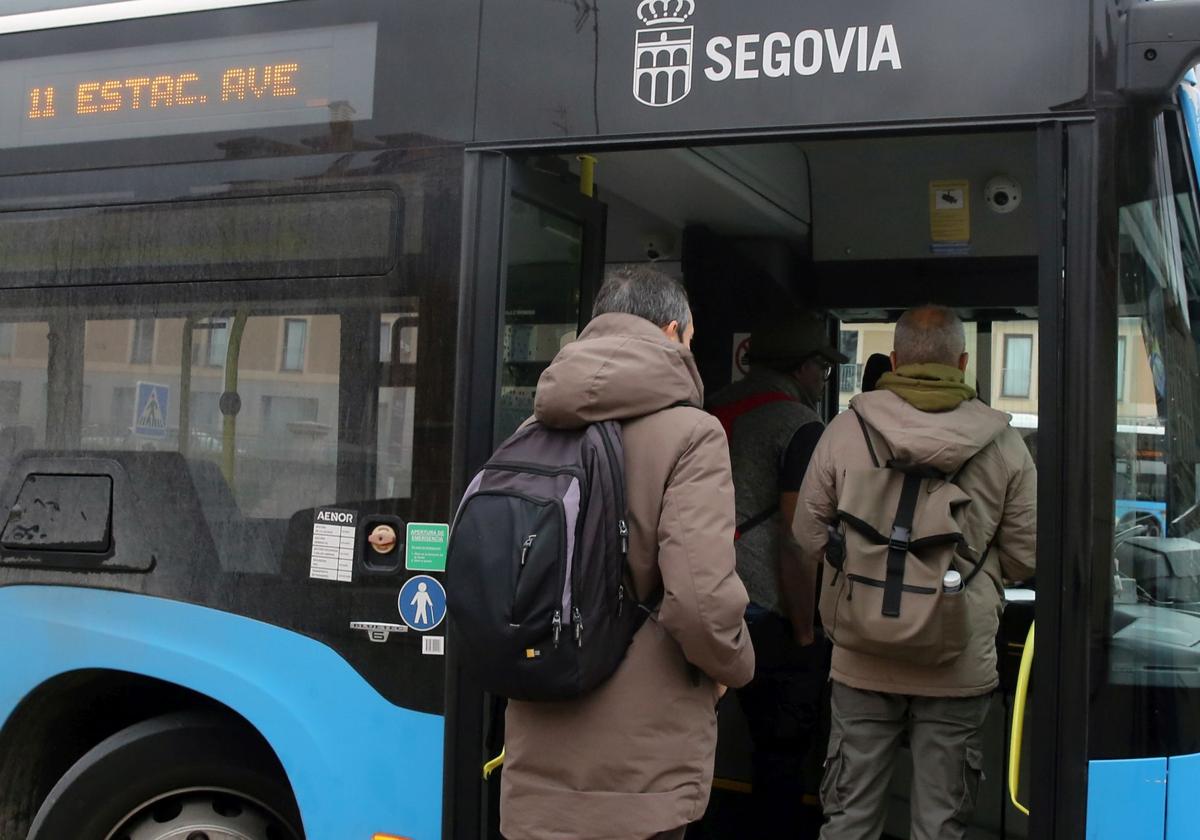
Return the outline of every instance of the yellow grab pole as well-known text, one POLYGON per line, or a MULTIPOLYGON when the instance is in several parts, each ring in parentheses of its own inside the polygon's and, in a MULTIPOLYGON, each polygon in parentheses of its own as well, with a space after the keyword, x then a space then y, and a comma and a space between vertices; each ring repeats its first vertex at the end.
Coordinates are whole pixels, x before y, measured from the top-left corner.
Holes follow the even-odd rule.
MULTIPOLYGON (((228 339, 225 370, 225 394, 237 395, 238 391, 240 345, 247 318, 247 311, 239 310, 235 315, 228 339)), ((236 453, 236 413, 223 414, 222 441, 222 472, 231 489, 235 487, 236 453)))
POLYGON ((505 749, 502 748, 501 752, 498 756, 484 764, 483 769, 483 778, 486 782, 497 769, 503 765, 505 758, 505 749))
POLYGON ((594 197, 595 181, 595 171, 598 159, 591 155, 577 155, 577 159, 580 163, 580 192, 589 197, 594 197))
POLYGON ((1030 812, 1028 808, 1021 804, 1018 799, 1024 716, 1034 652, 1035 626, 1031 622, 1023 650, 1018 675, 1011 728, 1008 774, 1008 783, 1010 799, 1016 809, 1028 816, 1030 812))
POLYGON ((195 315, 188 315, 185 319, 182 332, 181 351, 181 372, 179 422, 179 435, 178 448, 180 453, 187 458, 189 452, 190 436, 190 406, 192 375, 192 347, 195 321, 195 315))

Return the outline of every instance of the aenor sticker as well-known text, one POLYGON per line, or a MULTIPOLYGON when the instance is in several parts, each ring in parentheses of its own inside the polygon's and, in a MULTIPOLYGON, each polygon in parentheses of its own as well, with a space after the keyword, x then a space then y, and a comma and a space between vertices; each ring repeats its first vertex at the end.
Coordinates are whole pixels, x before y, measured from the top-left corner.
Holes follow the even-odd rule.
POLYGON ((422 639, 422 651, 423 655, 430 655, 443 656, 445 652, 445 637, 441 636, 424 636, 422 639))
POLYGON ((332 508, 319 508, 315 511, 310 566, 310 578, 345 583, 352 583, 358 519, 356 511, 332 508))

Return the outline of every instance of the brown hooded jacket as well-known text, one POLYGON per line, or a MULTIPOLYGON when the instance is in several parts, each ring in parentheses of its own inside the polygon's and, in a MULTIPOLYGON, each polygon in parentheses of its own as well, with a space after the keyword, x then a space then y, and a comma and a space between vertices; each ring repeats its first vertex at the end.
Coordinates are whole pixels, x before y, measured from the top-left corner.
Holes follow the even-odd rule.
POLYGON ((540 378, 534 416, 551 427, 574 428, 605 419, 622 419, 630 531, 629 560, 639 598, 647 598, 662 578, 665 594, 660 611, 638 631, 621 666, 607 682, 580 699, 556 703, 509 702, 506 720, 506 758, 501 787, 502 833, 510 840, 639 840, 698 819, 707 808, 716 742, 716 682, 739 687, 751 679, 755 660, 743 619, 748 596, 734 569, 734 499, 727 446, 719 421, 701 410, 677 403, 702 404, 702 387, 692 354, 646 320, 631 315, 609 314, 596 317, 576 341, 564 348, 540 378))

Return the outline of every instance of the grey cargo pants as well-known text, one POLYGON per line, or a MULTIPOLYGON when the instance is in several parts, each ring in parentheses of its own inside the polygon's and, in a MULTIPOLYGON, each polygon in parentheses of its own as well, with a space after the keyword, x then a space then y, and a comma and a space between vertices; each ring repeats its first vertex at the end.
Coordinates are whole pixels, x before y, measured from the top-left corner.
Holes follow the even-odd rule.
POLYGON ((965 698, 922 697, 864 691, 833 682, 831 731, 821 792, 822 805, 827 821, 821 830, 820 840, 875 840, 881 836, 886 815, 887 791, 901 734, 908 729, 913 759, 913 780, 911 794, 911 840, 962 840, 973 809, 982 768, 982 730, 990 702, 989 695, 965 698))

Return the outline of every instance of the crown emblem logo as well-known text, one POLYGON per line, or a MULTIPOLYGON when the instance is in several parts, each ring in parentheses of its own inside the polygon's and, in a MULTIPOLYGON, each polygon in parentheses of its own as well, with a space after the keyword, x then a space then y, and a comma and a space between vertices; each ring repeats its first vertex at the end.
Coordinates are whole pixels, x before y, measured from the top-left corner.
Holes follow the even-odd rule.
POLYGON ((644 25, 651 26, 678 24, 684 23, 695 11, 695 5, 694 0, 642 0, 638 7, 637 14, 644 25))
POLYGON ((694 26, 683 25, 695 12, 695 0, 641 0, 637 7, 637 15, 644 27, 635 32, 635 46, 633 94, 637 101, 651 107, 662 107, 674 104, 687 96, 691 89, 694 40, 694 26))

